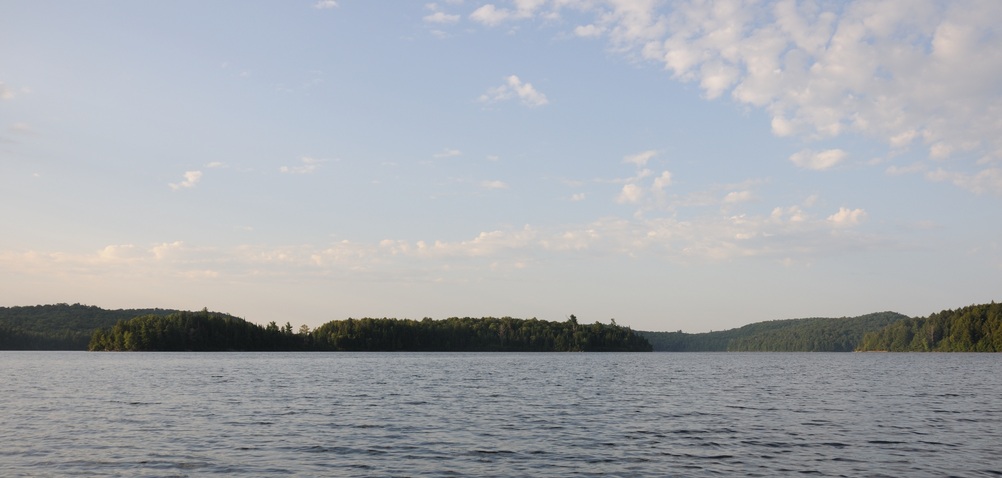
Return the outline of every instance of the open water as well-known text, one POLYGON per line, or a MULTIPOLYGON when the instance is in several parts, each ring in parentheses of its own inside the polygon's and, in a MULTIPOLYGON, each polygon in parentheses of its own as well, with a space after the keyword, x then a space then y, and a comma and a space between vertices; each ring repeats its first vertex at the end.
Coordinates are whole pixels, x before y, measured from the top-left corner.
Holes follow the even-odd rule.
POLYGON ((535 353, 148 353, 0 352, 0 473, 4 476, 571 476, 1002 476, 1002 355, 988 354, 657 353, 633 354, 535 353))

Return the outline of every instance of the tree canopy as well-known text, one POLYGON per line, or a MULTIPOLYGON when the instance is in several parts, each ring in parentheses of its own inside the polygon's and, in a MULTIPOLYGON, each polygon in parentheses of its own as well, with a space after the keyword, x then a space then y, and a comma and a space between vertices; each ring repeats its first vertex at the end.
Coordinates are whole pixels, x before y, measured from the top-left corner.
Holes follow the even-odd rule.
POLYGON ((993 301, 989 304, 973 305, 954 310, 948 309, 924 318, 911 318, 893 323, 879 330, 866 334, 858 348, 861 351, 896 351, 979 352, 1002 352, 1002 304, 997 304, 993 301))
POLYGON ((59 303, 61 304, 8 307, 0 307, 0 350, 85 350, 94 330, 103 327, 110 327, 120 320, 126 320, 143 314, 166 315, 178 311, 162 309, 127 309, 109 310, 87 305, 59 303))
POLYGON ((330 321, 312 331, 302 326, 296 334, 290 322, 280 327, 273 321, 264 328, 237 318, 203 311, 174 313, 166 316, 147 315, 116 323, 112 328, 95 331, 89 345, 89 350, 128 351, 213 351, 236 350, 255 351, 274 350, 347 351, 651 351, 651 344, 628 328, 597 323, 582 326, 574 320, 555 322, 505 317, 432 319, 415 320, 383 318, 367 318, 330 321))
POLYGON ((801 351, 806 352, 852 352, 859 344, 866 332, 874 331, 900 320, 907 319, 904 315, 892 312, 880 312, 851 318, 812 318, 777 320, 754 323, 739 328, 713 332, 691 334, 682 332, 651 332, 639 331, 652 345, 655 351, 695 352, 700 351, 764 351, 787 352, 801 351))

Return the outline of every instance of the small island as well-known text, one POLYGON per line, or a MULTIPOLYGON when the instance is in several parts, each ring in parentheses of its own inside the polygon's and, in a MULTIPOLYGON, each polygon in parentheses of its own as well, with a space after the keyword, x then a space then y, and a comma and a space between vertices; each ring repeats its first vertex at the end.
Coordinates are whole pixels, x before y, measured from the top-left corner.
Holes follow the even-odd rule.
POLYGON ((290 322, 281 327, 274 322, 262 327, 239 318, 204 310, 200 312, 180 312, 167 315, 150 314, 119 322, 109 328, 95 331, 87 348, 92 351, 370 351, 503 352, 648 352, 653 349, 645 339, 628 328, 613 324, 579 324, 573 314, 567 321, 559 322, 505 317, 430 319, 416 320, 385 318, 367 318, 330 321, 311 331, 305 325, 295 332, 290 322))

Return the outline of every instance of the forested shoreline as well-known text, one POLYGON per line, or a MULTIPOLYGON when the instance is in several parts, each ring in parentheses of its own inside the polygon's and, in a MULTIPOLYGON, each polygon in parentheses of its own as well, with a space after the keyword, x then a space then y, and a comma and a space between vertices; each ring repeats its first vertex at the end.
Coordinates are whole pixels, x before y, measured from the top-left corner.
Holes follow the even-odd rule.
POLYGON ((994 302, 987 304, 973 305, 954 310, 948 309, 924 318, 908 318, 894 323, 878 331, 869 333, 863 338, 859 351, 926 352, 1002 352, 1002 305, 994 302))
POLYGON ((893 312, 882 312, 855 317, 788 319, 752 323, 739 328, 703 333, 634 331, 614 324, 578 324, 574 316, 562 322, 504 317, 429 319, 362 318, 330 321, 312 330, 304 324, 295 329, 290 322, 261 326, 231 315, 207 310, 191 312, 168 309, 128 309, 108 310, 93 306, 70 304, 0 307, 0 350, 120 350, 377 351, 670 351, 675 352, 724 351, 821 352, 882 351, 1002 352, 1002 305, 992 302, 913 318, 893 312))
POLYGON ((96 329, 113 326, 117 322, 130 319, 142 315, 166 315, 181 311, 155 308, 139 309, 124 309, 110 310, 88 305, 59 303, 47 305, 0 307, 0 350, 86 350, 93 333, 96 329))
POLYGON ((880 312, 851 318, 812 318, 777 320, 754 323, 730 330, 701 333, 637 331, 651 343, 655 351, 680 352, 735 352, 744 351, 767 352, 852 352, 858 347, 866 333, 878 330, 909 317, 893 312, 880 312))
POLYGON ((612 324, 578 324, 575 316, 564 322, 556 322, 505 317, 430 319, 417 320, 382 318, 367 318, 330 321, 312 330, 305 326, 295 331, 290 323, 279 327, 274 321, 263 327, 232 317, 203 311, 174 313, 166 316, 147 315, 116 323, 112 328, 95 331, 88 347, 92 351, 456 351, 461 352, 484 351, 515 352, 648 352, 653 349, 645 339, 628 328, 612 324))

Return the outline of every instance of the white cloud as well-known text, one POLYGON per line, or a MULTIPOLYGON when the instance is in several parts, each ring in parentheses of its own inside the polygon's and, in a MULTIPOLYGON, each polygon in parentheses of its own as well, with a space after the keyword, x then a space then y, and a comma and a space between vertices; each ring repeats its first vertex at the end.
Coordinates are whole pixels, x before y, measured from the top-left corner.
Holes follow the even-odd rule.
POLYGON ((829 216, 827 220, 835 226, 838 227, 848 227, 858 225, 866 218, 867 214, 863 209, 849 209, 842 206, 839 211, 829 216))
POLYGON ((506 21, 531 18, 546 2, 545 0, 514 0, 515 8, 514 10, 496 7, 494 4, 485 4, 478 8, 470 14, 470 19, 474 21, 491 27, 496 26, 506 21))
POLYGON ((279 172, 287 174, 309 174, 316 171, 320 164, 326 162, 326 160, 305 156, 299 159, 301 164, 293 166, 283 166, 279 168, 279 172))
POLYGON ((647 162, 658 154, 656 150, 649 150, 643 152, 627 156, 623 158, 623 162, 627 163, 631 163, 641 167, 645 166, 647 162))
POLYGON ((338 4, 336 0, 319 0, 314 3, 314 8, 319 9, 330 9, 338 7, 338 4))
POLYGON ((972 192, 976 194, 991 193, 1002 196, 1002 168, 990 168, 984 169, 972 174, 953 171, 947 171, 941 168, 936 170, 928 172, 926 176, 929 180, 936 181, 947 181, 961 188, 972 192))
POLYGON ((17 89, 7 86, 4 82, 0 82, 0 100, 11 100, 18 96, 22 94, 30 93, 32 89, 24 87, 17 89))
POLYGON ((156 245, 150 249, 154 259, 159 260, 168 259, 174 252, 182 249, 184 245, 182 241, 176 241, 169 243, 163 243, 156 245))
POLYGON ((493 270, 493 264, 532 265, 545 256, 551 260, 578 255, 640 257, 677 262, 732 260, 753 257, 807 261, 866 245, 897 247, 878 238, 863 235, 831 234, 832 228, 860 224, 866 217, 864 210, 843 208, 826 219, 814 219, 802 206, 777 207, 767 216, 745 213, 735 215, 718 210, 681 219, 674 217, 621 219, 609 218, 573 225, 538 228, 527 225, 521 228, 480 232, 469 239, 456 241, 387 239, 374 242, 337 241, 332 243, 277 246, 248 244, 231 247, 202 246, 176 241, 140 247, 128 243, 112 245, 91 252, 0 251, 0 268, 39 276, 120 277, 164 277, 209 279, 246 278, 337 277, 355 281, 362 275, 375 279, 426 280, 444 271, 493 270))
POLYGON ((509 187, 505 182, 498 180, 485 180, 480 183, 481 187, 485 189, 495 190, 506 189, 509 187))
POLYGON ((619 194, 616 199, 616 202, 622 204, 635 204, 641 201, 644 192, 642 187, 636 184, 631 183, 623 186, 619 194))
POLYGON ((535 89, 531 83, 521 81, 519 77, 514 74, 506 78, 505 83, 497 87, 491 88, 485 93, 479 97, 479 101, 486 103, 493 103, 518 98, 522 104, 531 107, 537 107, 547 104, 548 100, 544 94, 535 89))
POLYGON ((601 36, 605 32, 604 28, 592 24, 575 27, 574 32, 575 35, 581 37, 597 37, 601 36))
POLYGON ((819 152, 815 152, 809 149, 805 149, 790 156, 789 160, 797 166, 801 168, 815 170, 824 170, 829 169, 837 165, 846 157, 847 153, 840 149, 831 149, 819 152))
POLYGON ((574 202, 584 201, 586 198, 586 194, 584 193, 576 193, 571 195, 570 200, 574 202))
POLYGON ((132 260, 138 257, 139 252, 135 246, 131 244, 127 244, 123 245, 110 245, 99 251, 97 255, 100 260, 107 261, 115 261, 132 260))
POLYGON ((809 215, 799 206, 793 205, 795 206, 784 207, 775 207, 771 214, 770 218, 775 221, 781 223, 801 223, 806 221, 809 219, 809 215))
POLYGON ((178 190, 188 188, 193 188, 200 180, 202 176, 202 171, 188 171, 184 173, 184 180, 178 183, 168 183, 169 187, 173 190, 178 190))
POLYGON ((511 11, 503 9, 498 9, 492 4, 487 4, 480 7, 470 14, 470 19, 488 26, 495 26, 512 17, 511 11))
POLYGON ((723 204, 735 204, 742 203, 750 201, 754 198, 754 194, 750 191, 744 190, 742 191, 732 191, 726 194, 723 199, 723 204))
POLYGON ((446 148, 439 152, 432 155, 436 158, 448 158, 461 156, 463 154, 460 150, 452 148, 446 148))
POLYGON ((653 183, 653 189, 658 190, 662 190, 671 184, 672 180, 672 174, 668 171, 663 171, 660 176, 656 177, 653 183))
MULTIPOLYGON (((827 2, 801 1, 733 2, 622 0, 597 0, 584 2, 559 1, 511 10, 485 5, 473 13, 480 23, 493 25, 522 18, 552 18, 564 8, 583 13, 572 33, 580 37, 605 36, 613 50, 634 59, 660 64, 677 80, 696 83, 707 98, 728 97, 734 102, 759 108, 771 117, 772 132, 778 136, 797 136, 809 141, 851 134, 877 139, 893 149, 925 147, 931 160, 959 160, 967 164, 1002 160, 1002 82, 1002 35, 998 34, 997 20, 1002 17, 1002 1, 871 1, 827 2)), ((842 160, 837 157, 797 157, 805 167, 823 168, 842 160)), ((970 190, 986 189, 960 180, 970 190)))
POLYGON ((13 90, 8 87, 2 82, 0 82, 0 100, 9 100, 14 98, 15 94, 13 90))
POLYGON ((438 11, 423 17, 423 20, 428 23, 443 24, 452 24, 456 23, 460 20, 460 16, 455 14, 448 14, 438 11))
POLYGON ((226 166, 225 163, 217 161, 214 161, 209 163, 204 166, 211 169, 223 168, 227 167, 226 166))

